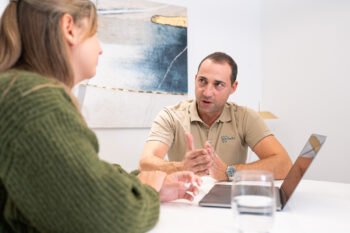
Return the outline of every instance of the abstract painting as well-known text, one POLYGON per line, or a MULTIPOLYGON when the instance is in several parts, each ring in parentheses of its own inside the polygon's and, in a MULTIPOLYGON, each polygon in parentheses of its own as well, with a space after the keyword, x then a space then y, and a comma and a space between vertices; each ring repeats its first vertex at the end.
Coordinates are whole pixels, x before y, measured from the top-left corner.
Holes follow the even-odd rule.
POLYGON ((81 104, 83 114, 86 118, 89 126, 93 128, 99 128, 150 127, 158 112, 165 106, 172 105, 187 97, 187 17, 186 8, 182 7, 139 0, 126 0, 122 1, 104 0, 97 0, 96 4, 99 16, 99 25, 97 35, 104 53, 100 56, 97 72, 95 77, 80 84, 76 89, 76 93, 81 104))

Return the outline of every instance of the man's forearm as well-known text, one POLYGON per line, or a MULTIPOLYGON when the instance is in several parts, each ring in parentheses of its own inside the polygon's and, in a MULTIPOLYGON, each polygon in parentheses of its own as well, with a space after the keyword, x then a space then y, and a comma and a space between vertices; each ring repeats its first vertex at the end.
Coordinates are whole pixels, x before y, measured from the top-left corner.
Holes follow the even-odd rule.
POLYGON ((141 158, 139 166, 140 170, 144 171, 157 170, 163 171, 169 174, 175 172, 184 170, 183 162, 170 162, 160 158, 156 156, 145 156, 141 158))
POLYGON ((274 155, 267 158, 262 159, 251 163, 245 164, 238 164, 233 166, 239 171, 240 170, 254 170, 252 169, 261 170, 265 170, 270 171, 274 174, 274 178, 277 179, 284 179, 288 173, 292 165, 292 163, 289 157, 285 155, 274 155))

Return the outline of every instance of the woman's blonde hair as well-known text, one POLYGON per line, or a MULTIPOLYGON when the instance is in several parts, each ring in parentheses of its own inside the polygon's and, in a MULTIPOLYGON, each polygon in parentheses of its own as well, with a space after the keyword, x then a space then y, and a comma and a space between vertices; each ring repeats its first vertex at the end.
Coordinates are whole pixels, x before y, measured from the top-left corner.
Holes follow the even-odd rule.
POLYGON ((68 45, 64 38, 61 28, 61 19, 64 14, 71 15, 75 23, 79 26, 83 26, 82 19, 89 18, 86 37, 94 35, 97 29, 97 14, 95 6, 91 1, 87 0, 19 0, 10 2, 4 12, 0 20, 0 72, 15 68, 35 72, 44 76, 55 79, 72 89, 74 81, 73 71, 68 56, 68 45))

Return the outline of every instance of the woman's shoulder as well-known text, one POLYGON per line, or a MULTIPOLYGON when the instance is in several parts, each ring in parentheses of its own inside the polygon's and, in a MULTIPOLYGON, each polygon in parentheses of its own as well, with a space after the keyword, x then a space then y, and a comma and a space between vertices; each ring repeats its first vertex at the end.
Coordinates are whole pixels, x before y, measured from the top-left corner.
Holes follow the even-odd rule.
POLYGON ((64 109, 70 109, 75 111, 72 99, 63 85, 54 80, 32 72, 15 70, 11 70, 0 74, 0 105, 3 110, 7 109, 16 112, 16 114, 22 114, 33 113, 43 114, 48 111, 59 108, 64 109))
POLYGON ((41 80, 43 81, 48 79, 43 76, 34 72, 21 70, 15 69, 10 69, 10 70, 3 72, 0 73, 0 81, 4 82, 4 80, 6 80, 14 78, 14 77, 19 78, 26 78, 30 80, 41 80))
POLYGON ((29 88, 48 83, 50 83, 54 84, 56 82, 52 79, 50 79, 43 76, 39 74, 33 72, 17 70, 11 70, 4 72, 0 73, 0 87, 3 91, 3 89, 8 89, 9 92, 11 87, 15 88, 20 89, 24 91, 29 88))
POLYGON ((27 71, 13 70, 8 70, 10 71, 0 73, 0 102, 5 100, 9 101, 14 100, 18 101, 28 99, 35 101, 38 96, 42 100, 51 96, 51 98, 56 98, 57 96, 68 97, 66 92, 64 86, 54 79, 48 78, 36 73, 27 71))

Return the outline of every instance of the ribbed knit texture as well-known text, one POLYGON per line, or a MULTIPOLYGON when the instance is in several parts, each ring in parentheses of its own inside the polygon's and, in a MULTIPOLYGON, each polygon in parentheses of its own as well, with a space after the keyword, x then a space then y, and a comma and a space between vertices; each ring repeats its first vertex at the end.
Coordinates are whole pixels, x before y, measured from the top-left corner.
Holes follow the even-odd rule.
POLYGON ((75 233, 112 233, 145 232, 154 226, 158 220, 160 204, 158 194, 151 186, 141 184, 135 175, 126 173, 120 166, 114 166, 98 159, 98 144, 95 134, 87 128, 66 92, 56 83, 42 88, 42 84, 53 83, 52 81, 33 73, 20 71, 10 71, 0 74, 0 222, 0 233, 10 232, 75 233))

